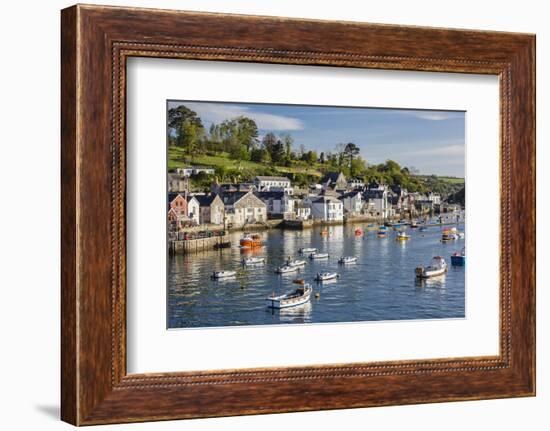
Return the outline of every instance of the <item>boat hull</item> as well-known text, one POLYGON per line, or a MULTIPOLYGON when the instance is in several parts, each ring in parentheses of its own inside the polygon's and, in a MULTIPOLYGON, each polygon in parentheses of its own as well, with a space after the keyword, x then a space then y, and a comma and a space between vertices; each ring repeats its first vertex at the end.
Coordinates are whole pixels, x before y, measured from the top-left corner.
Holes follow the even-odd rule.
POLYGON ((302 305, 306 303, 310 300, 312 290, 311 288, 307 288, 303 295, 299 297, 291 298, 287 299, 285 296, 270 298, 266 298, 266 304, 268 308, 279 309, 294 307, 302 305))
POLYGON ((435 270, 423 270, 422 272, 418 272, 416 277, 426 279, 428 278, 437 277, 445 274, 447 270, 447 267, 435 270))
POLYGON ((451 264, 455 266, 464 266, 465 264, 465 256, 451 256, 451 264))

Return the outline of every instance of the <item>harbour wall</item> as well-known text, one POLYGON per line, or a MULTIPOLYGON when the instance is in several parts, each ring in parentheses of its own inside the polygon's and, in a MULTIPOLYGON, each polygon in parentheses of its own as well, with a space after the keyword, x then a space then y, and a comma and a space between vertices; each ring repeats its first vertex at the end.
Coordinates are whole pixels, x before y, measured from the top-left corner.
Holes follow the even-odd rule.
POLYGON ((231 245, 230 239, 228 234, 202 238, 183 240, 173 240, 169 241, 169 250, 170 254, 184 254, 197 252, 219 248, 225 248, 231 245))

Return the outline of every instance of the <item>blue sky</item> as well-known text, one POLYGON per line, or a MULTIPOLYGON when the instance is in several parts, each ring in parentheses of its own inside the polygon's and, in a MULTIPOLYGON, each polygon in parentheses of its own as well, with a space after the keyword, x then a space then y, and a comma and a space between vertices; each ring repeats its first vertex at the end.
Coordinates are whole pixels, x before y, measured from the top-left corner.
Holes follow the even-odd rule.
POLYGON ((290 134, 294 139, 294 146, 297 150, 302 143, 307 150, 333 152, 339 143, 353 142, 361 148, 361 156, 371 164, 381 163, 388 159, 395 160, 403 166, 414 166, 423 174, 447 175, 461 177, 465 176, 465 113, 457 111, 443 111, 387 109, 292 105, 175 101, 169 101, 168 108, 183 104, 196 112, 207 129, 213 124, 242 115, 256 120, 260 133, 260 137, 270 132, 277 134, 290 134))

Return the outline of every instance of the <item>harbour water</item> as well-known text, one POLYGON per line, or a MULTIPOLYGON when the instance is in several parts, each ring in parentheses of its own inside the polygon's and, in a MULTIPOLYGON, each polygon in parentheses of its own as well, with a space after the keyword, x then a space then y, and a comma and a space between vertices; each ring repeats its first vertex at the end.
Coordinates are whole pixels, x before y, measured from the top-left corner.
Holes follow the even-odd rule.
MULTIPOLYGON (((280 324, 345 322, 422 319, 465 318, 465 266, 451 266, 450 255, 464 247, 464 239, 441 243, 442 226, 431 226, 425 230, 406 228, 411 239, 407 241, 396 241, 396 232, 389 228, 387 238, 379 238, 375 231, 366 231, 367 223, 328 226, 329 235, 321 236, 321 227, 301 231, 273 229, 260 233, 264 241, 264 248, 244 250, 238 247, 242 232, 231 233, 232 248, 168 257, 168 328, 187 328, 280 324), (292 280, 302 278, 312 284, 314 293, 309 303, 293 308, 274 310, 266 307, 265 298, 273 292, 282 294, 295 289, 292 280), (429 265, 432 257, 442 255, 450 266, 446 275, 426 280, 415 279, 415 267, 429 265), (289 259, 307 259, 307 265, 297 273, 282 275, 275 274, 275 269, 289 259), (329 259, 313 260, 299 254, 300 247, 315 247, 321 252, 329 252, 329 259), (316 274, 324 271, 337 272, 341 275, 337 280, 318 283, 314 281, 316 274), (225 280, 211 280, 212 272, 218 270, 237 270, 236 277, 225 280), (242 258, 259 256, 266 257, 266 265, 246 267, 242 266, 242 258), (337 260, 344 255, 358 257, 357 264, 340 265, 337 260), (366 229, 361 237, 354 234, 357 228, 366 229)), ((465 226, 459 223, 458 230, 463 231, 465 226)))

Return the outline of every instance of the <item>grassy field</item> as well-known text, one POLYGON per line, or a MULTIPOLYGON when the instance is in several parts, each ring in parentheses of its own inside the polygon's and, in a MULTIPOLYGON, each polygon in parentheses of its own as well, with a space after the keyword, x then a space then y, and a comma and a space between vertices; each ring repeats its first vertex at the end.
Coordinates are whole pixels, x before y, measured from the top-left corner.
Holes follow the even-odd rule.
MULTIPOLYGON (((444 176, 438 176, 437 179, 452 184, 456 184, 460 185, 465 183, 465 179, 463 178, 444 176)), ((426 180, 430 178, 430 176, 419 175, 418 177, 423 179, 426 180)))
MULTIPOLYGON (((184 154, 182 149, 177 147, 171 146, 168 151, 168 170, 170 171, 177 168, 192 165, 215 167, 223 166, 229 170, 256 170, 261 172, 268 167, 264 164, 251 161, 236 160, 229 158, 228 153, 221 153, 215 156, 203 155, 199 155, 190 157, 184 154)), ((309 166, 304 162, 300 162, 291 167, 279 166, 268 166, 281 174, 288 173, 299 173, 321 177, 322 173, 314 166, 309 166)))

